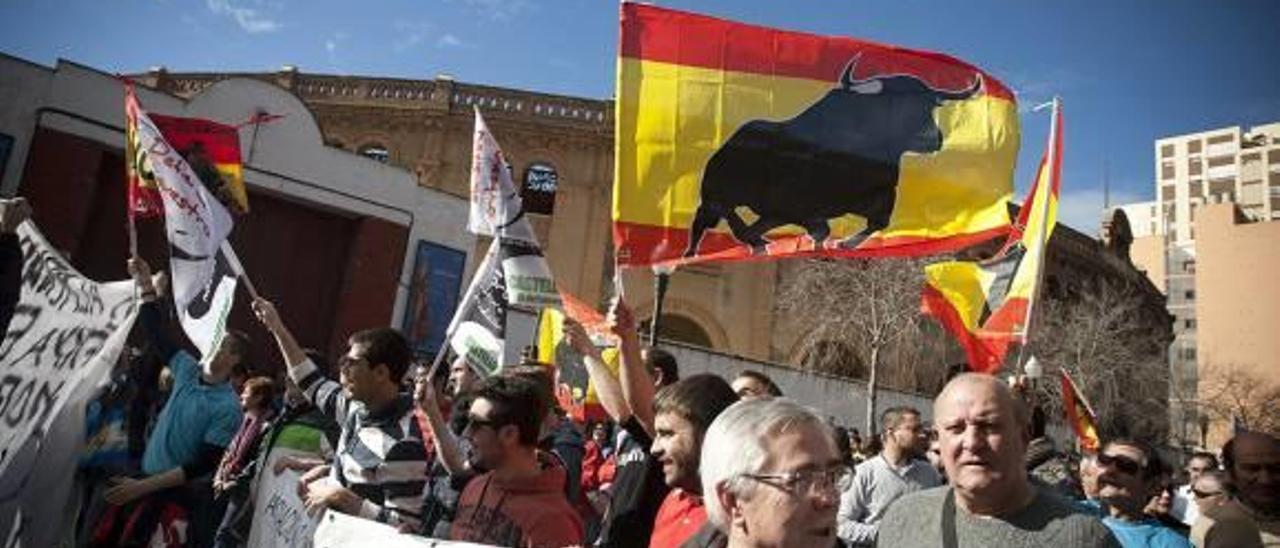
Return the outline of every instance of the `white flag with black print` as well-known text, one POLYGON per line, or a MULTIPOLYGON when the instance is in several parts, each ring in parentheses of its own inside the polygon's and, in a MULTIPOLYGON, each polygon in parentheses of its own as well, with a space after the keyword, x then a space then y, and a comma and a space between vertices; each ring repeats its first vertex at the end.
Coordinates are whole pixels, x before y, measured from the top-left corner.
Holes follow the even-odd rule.
POLYGON ((449 345, 457 355, 462 356, 480 374, 488 376, 498 373, 501 369, 504 349, 506 320, 508 311, 506 280, 503 275, 499 241, 495 239, 473 278, 461 305, 456 312, 449 329, 449 345))
POLYGON ((560 299, 549 267, 540 249, 539 243, 525 214, 521 197, 512 179, 510 166, 496 140, 490 132, 478 108, 476 108, 471 179, 471 205, 468 228, 472 233, 493 237, 502 242, 500 262, 506 277, 508 304, 536 307, 560 305, 560 299))
POLYGON ((225 332, 225 322, 233 300, 236 276, 226 256, 229 247, 224 244, 233 227, 233 221, 227 210, 212 194, 179 152, 169 144, 130 91, 126 97, 126 114, 128 123, 136 132, 138 152, 143 158, 140 163, 147 167, 138 174, 154 184, 163 200, 167 240, 169 244, 172 294, 184 330, 205 361, 211 359, 225 332))

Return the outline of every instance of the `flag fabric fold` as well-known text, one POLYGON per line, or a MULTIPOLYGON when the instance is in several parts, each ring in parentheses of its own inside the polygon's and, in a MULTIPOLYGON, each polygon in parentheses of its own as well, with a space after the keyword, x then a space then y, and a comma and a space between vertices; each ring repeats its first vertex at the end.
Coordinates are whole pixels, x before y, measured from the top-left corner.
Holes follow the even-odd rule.
POLYGON ((126 87, 125 107, 127 123, 137 144, 129 166, 143 187, 155 188, 161 198, 169 247, 172 294, 182 327, 205 360, 211 359, 225 332, 225 321, 233 299, 236 275, 222 250, 233 226, 231 215, 208 189, 206 184, 162 133, 159 127, 141 107, 131 85, 126 87))
POLYGON ((502 269, 500 242, 495 238, 477 270, 450 325, 446 336, 451 349, 458 355, 464 357, 473 369, 483 376, 491 376, 501 371, 504 352, 506 324, 508 311, 507 288, 502 269))
POLYGON ((1035 179, 1006 242, 993 258, 982 262, 948 261, 925 267, 925 285, 922 291, 922 312, 935 318, 964 347, 971 371, 992 373, 1001 368, 1011 344, 1025 343, 1033 305, 1036 299, 1048 242, 1056 222, 1061 173, 1062 129, 1060 109, 1055 106, 1049 142, 1035 179))
POLYGON ((827 37, 750 25, 626 1, 622 6, 618 73, 613 230, 619 265, 636 266, 791 255, 914 256, 950 251, 1006 234, 1010 226, 1006 209, 1020 136, 1015 96, 1000 81, 976 67, 946 55, 843 37, 827 37))
POLYGON ((539 242, 525 213, 520 195, 513 182, 510 167, 496 139, 489 130, 480 110, 476 106, 472 164, 470 183, 471 195, 468 230, 478 235, 493 237, 502 242, 500 249, 502 267, 506 283, 508 303, 512 305, 547 306, 560 304, 560 297, 553 280, 552 273, 540 248, 539 242))
POLYGON ((1073 380, 1065 369, 1060 369, 1061 389, 1065 419, 1071 426, 1077 437, 1081 450, 1087 453, 1096 453, 1100 448, 1100 438, 1098 433, 1096 417, 1091 407, 1073 380))

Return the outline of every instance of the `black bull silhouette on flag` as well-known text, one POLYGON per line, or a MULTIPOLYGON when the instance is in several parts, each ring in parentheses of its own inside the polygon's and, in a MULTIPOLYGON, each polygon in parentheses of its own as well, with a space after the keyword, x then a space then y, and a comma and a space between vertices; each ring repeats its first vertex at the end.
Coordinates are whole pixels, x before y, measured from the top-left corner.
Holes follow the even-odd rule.
POLYGON ((934 110, 944 102, 970 99, 983 86, 980 73, 969 87, 959 91, 935 90, 917 76, 906 74, 880 75, 857 80, 853 77, 859 56, 855 56, 844 70, 836 87, 794 118, 784 121, 752 120, 742 125, 707 161, 701 183, 701 201, 689 229, 689 244, 683 256, 695 256, 705 232, 725 219, 735 239, 752 247, 754 253, 763 253, 768 242, 764 235, 782 225, 799 225, 820 248, 830 235, 829 221, 850 213, 866 219, 865 229, 837 243, 843 249, 854 249, 869 236, 888 226, 896 203, 901 155, 907 152, 930 153, 941 149, 944 137, 934 118, 934 110), (759 218, 749 225, 735 209, 745 205, 759 218))

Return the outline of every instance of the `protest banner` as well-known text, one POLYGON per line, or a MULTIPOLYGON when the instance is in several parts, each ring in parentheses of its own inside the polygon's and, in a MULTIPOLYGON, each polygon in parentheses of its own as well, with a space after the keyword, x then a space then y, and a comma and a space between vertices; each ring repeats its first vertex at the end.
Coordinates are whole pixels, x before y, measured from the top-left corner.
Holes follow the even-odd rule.
MULTIPOLYGON (((320 520, 307 515, 305 505, 296 492, 301 473, 288 469, 277 475, 272 471, 275 461, 290 453, 282 451, 274 451, 272 460, 263 466, 258 476, 257 490, 253 494, 255 514, 247 545, 257 548, 305 548, 311 546, 312 538, 320 520)), ((300 451, 290 451, 296 455, 308 455, 300 451)))
POLYGON ((315 548, 352 548, 370 546, 377 546, 381 548, 420 548, 427 547, 450 548, 482 548, 490 545, 434 539, 399 533, 396 528, 381 523, 344 514, 330 510, 324 514, 314 536, 315 548))
MULTIPOLYGON (((132 282, 99 283, 82 276, 49 244, 29 220, 19 227, 18 236, 24 259, 21 278, 21 293, 8 329, 0 343, 0 478, 8 474, 13 454, 31 438, 44 436, 51 421, 66 404, 82 383, 98 384, 104 379, 116 360, 136 316, 132 282)), ((42 440, 46 446, 53 442, 68 441, 81 442, 77 440, 42 440)))
POLYGON ((136 315, 131 282, 99 284, 80 275, 52 248, 32 223, 26 222, 17 231, 23 255, 20 296, 9 329, 0 343, 0 496, 0 531, 6 531, 6 546, 53 546, 68 534, 63 520, 72 494, 73 470, 80 456, 85 428, 85 405, 108 376, 125 343, 136 315))

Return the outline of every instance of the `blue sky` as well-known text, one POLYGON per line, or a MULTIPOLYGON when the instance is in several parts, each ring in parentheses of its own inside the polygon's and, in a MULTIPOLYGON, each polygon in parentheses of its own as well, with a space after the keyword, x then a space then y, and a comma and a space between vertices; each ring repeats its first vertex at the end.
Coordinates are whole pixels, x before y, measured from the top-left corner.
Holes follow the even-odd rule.
MULTIPOLYGON (((1280 121, 1280 3, 1273 0, 1123 0, 1119 1, 887 0, 880 2, 838 0, 658 0, 657 4, 758 24, 822 34, 843 35, 950 53, 987 69, 1017 91, 1024 111, 1056 94, 1063 97, 1065 124, 1063 221, 1090 234, 1097 230, 1105 170, 1110 176, 1113 202, 1151 199, 1153 195, 1153 141, 1158 137, 1219 127, 1280 121)), ((618 4, 609 0, 372 0, 335 2, 304 0, 0 0, 0 51, 49 65, 61 57, 108 71, 132 72, 163 64, 173 71, 265 71, 292 64, 307 72, 426 78, 445 72, 462 81, 595 98, 610 98, 614 87, 618 4)), ((1048 123, 1047 113, 1023 115, 1023 144, 1015 183, 1023 190, 1042 151, 1048 123)))

